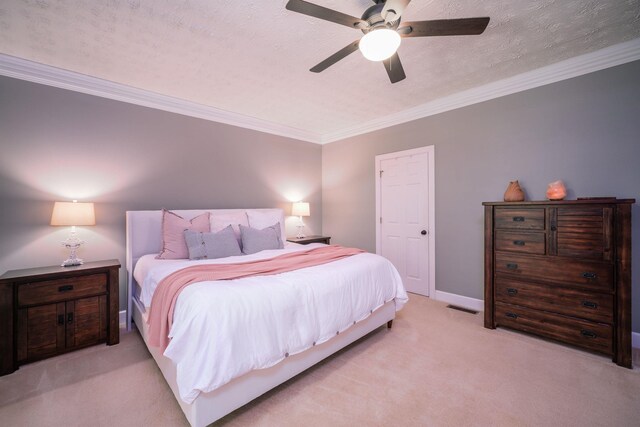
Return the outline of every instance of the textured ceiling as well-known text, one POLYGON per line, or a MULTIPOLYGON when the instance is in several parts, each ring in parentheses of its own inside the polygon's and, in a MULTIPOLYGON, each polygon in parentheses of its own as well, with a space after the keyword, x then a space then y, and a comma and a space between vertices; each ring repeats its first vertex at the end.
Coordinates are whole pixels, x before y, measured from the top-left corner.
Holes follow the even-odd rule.
MULTIPOLYGON (((358 51, 318 75, 307 70, 362 35, 359 31, 285 10, 286 0, 197 0, 189 1, 167 0, 3 0, 0 4, 0 53, 76 72, 319 134, 335 132, 414 107, 449 95, 625 41, 640 37, 640 0, 493 0, 413 0, 404 13, 403 21, 489 16, 491 21, 485 33, 479 36, 415 38, 404 39, 398 51, 408 78, 396 84, 390 84, 382 64, 366 61, 358 51)), ((317 4, 359 17, 372 2, 368 0, 312 0, 317 4)))

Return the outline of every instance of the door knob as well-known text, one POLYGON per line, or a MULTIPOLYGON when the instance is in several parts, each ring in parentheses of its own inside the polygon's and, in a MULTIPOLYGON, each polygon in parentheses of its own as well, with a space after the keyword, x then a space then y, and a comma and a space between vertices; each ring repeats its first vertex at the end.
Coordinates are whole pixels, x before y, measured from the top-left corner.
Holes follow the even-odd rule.
POLYGON ((422 230, 421 233, 421 235, 426 235, 427 233, 427 231, 426 230, 422 230))

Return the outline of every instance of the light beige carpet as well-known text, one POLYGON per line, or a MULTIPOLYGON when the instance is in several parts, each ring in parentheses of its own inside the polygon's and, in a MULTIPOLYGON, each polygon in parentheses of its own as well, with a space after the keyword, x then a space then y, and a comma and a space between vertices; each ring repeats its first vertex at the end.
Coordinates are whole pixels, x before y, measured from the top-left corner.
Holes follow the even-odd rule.
MULTIPOLYGON (((638 369, 630 370, 618 367, 607 358, 503 329, 487 330, 482 327, 482 313, 474 315, 448 309, 442 303, 412 294, 410 303, 399 313, 392 330, 381 328, 367 337, 226 417, 216 424, 227 426, 634 426, 640 425, 640 374, 638 369)), ((187 424, 178 405, 138 334, 122 332, 120 344, 112 347, 98 346, 21 367, 16 373, 0 378, 0 426, 183 426, 187 424)), ((639 352, 634 350, 634 364, 640 365, 639 352)))

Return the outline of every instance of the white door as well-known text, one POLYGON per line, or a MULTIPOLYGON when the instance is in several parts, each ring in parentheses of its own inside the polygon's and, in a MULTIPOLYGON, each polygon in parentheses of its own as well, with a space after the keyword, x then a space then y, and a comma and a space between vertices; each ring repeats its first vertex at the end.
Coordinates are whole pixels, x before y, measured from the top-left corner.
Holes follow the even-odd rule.
POLYGON ((435 289, 433 269, 431 248, 433 239, 432 219, 430 213, 433 209, 433 186, 431 181, 433 177, 433 146, 418 149, 388 154, 376 157, 377 180, 377 211, 378 215, 377 252, 391 261, 400 273, 407 291, 427 296, 431 295, 435 289))

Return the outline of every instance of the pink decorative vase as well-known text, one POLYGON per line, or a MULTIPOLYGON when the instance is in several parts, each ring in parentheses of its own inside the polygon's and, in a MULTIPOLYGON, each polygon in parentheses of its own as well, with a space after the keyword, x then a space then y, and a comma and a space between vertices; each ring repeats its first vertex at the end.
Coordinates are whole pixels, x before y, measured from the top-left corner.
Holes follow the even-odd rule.
POLYGON ((546 194, 547 199, 552 200, 563 200, 566 196, 566 188, 564 184, 561 180, 557 180, 549 184, 547 189, 546 194))
POLYGON ((504 194, 504 202, 519 202, 524 201, 525 197, 524 198, 524 193, 522 189, 519 184, 518 180, 510 182, 504 194))

